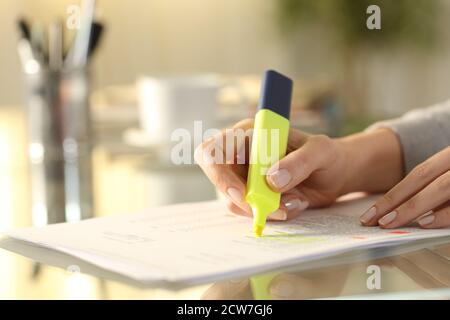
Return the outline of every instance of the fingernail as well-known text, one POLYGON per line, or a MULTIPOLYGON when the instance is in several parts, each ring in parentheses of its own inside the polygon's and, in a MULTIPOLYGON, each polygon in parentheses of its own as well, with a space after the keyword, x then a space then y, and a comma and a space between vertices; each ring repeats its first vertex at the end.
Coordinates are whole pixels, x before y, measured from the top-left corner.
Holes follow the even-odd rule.
POLYGON ((360 221, 363 223, 368 223, 376 214, 376 208, 374 206, 369 209, 360 217, 360 221))
POLYGON ((279 297, 286 298, 293 296, 295 290, 294 286, 290 282, 283 280, 284 281, 279 281, 273 284, 270 288, 270 293, 275 296, 279 297))
POLYGON ((425 226, 430 224, 435 220, 435 216, 431 214, 431 215, 426 216, 422 218, 418 221, 421 226, 425 226))
POLYGON ((282 210, 279 209, 269 215, 269 218, 279 221, 283 221, 287 220, 287 213, 282 210))
POLYGON ((290 182, 292 178, 289 172, 286 169, 276 170, 275 172, 268 175, 268 178, 274 187, 281 188, 285 186, 290 182))
POLYGON ((397 217, 397 213, 396 211, 392 211, 379 220, 379 224, 382 224, 380 225, 385 226, 391 223, 397 217))
POLYGON ((289 212, 299 211, 304 210, 309 206, 309 203, 306 201, 302 201, 298 199, 292 199, 294 200, 289 200, 286 202, 284 204, 289 212))
POLYGON ((242 195, 242 194, 238 189, 231 187, 227 189, 227 192, 230 197, 233 201, 233 202, 237 203, 241 203, 243 198, 242 195))

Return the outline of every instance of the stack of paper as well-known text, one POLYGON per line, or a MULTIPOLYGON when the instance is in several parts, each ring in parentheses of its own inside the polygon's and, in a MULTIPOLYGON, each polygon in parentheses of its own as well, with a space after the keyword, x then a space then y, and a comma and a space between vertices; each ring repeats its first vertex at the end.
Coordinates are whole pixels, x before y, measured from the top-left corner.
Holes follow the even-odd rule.
POLYGON ((39 228, 27 228, 7 232, 7 236, 71 255, 95 265, 145 283, 189 285, 245 276, 278 268, 292 266, 299 263, 357 249, 399 244, 408 241, 437 237, 450 236, 450 229, 434 230, 424 230, 417 228, 403 228, 395 230, 384 230, 377 227, 361 227, 359 221, 359 215, 375 201, 372 197, 349 201, 339 202, 332 207, 318 210, 309 210, 293 221, 268 223, 262 238, 255 238, 251 231, 251 219, 230 214, 221 202, 216 201, 210 202, 183 204, 151 209, 142 213, 91 219, 76 223, 57 224, 39 228))

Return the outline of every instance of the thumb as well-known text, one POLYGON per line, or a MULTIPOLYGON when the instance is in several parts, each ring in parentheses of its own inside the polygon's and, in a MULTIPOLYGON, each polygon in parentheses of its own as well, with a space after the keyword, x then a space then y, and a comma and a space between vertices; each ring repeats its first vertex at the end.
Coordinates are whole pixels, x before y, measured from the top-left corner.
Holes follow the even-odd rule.
POLYGON ((268 170, 266 179, 268 183, 274 191, 283 192, 290 190, 308 178, 314 171, 325 168, 335 160, 336 156, 336 144, 328 137, 323 135, 311 136, 302 147, 292 152, 275 164, 268 170))

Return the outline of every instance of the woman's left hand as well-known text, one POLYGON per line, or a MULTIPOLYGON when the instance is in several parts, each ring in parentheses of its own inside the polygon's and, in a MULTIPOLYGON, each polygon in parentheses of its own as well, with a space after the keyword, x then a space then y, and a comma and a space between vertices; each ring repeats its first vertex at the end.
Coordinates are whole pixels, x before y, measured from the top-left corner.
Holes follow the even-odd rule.
POLYGON ((450 147, 447 147, 413 169, 409 174, 382 197, 369 209, 361 216, 361 223, 366 226, 372 226, 379 225, 383 228, 395 228, 407 225, 417 220, 420 226, 427 229, 450 227, 450 147))

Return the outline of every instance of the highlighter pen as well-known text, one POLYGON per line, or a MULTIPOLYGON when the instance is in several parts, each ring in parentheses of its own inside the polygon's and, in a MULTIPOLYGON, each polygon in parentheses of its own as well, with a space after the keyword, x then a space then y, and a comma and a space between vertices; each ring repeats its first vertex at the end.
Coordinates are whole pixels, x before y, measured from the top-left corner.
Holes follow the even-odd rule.
POLYGON ((265 226, 267 216, 279 208, 280 202, 281 194, 272 190, 266 182, 266 174, 268 169, 279 160, 284 157, 286 153, 289 129, 289 118, 293 83, 291 79, 273 70, 269 70, 265 72, 262 85, 260 101, 257 112, 255 116, 247 181, 247 192, 245 198, 247 203, 251 206, 253 213, 253 229, 256 236, 260 237, 265 226))

